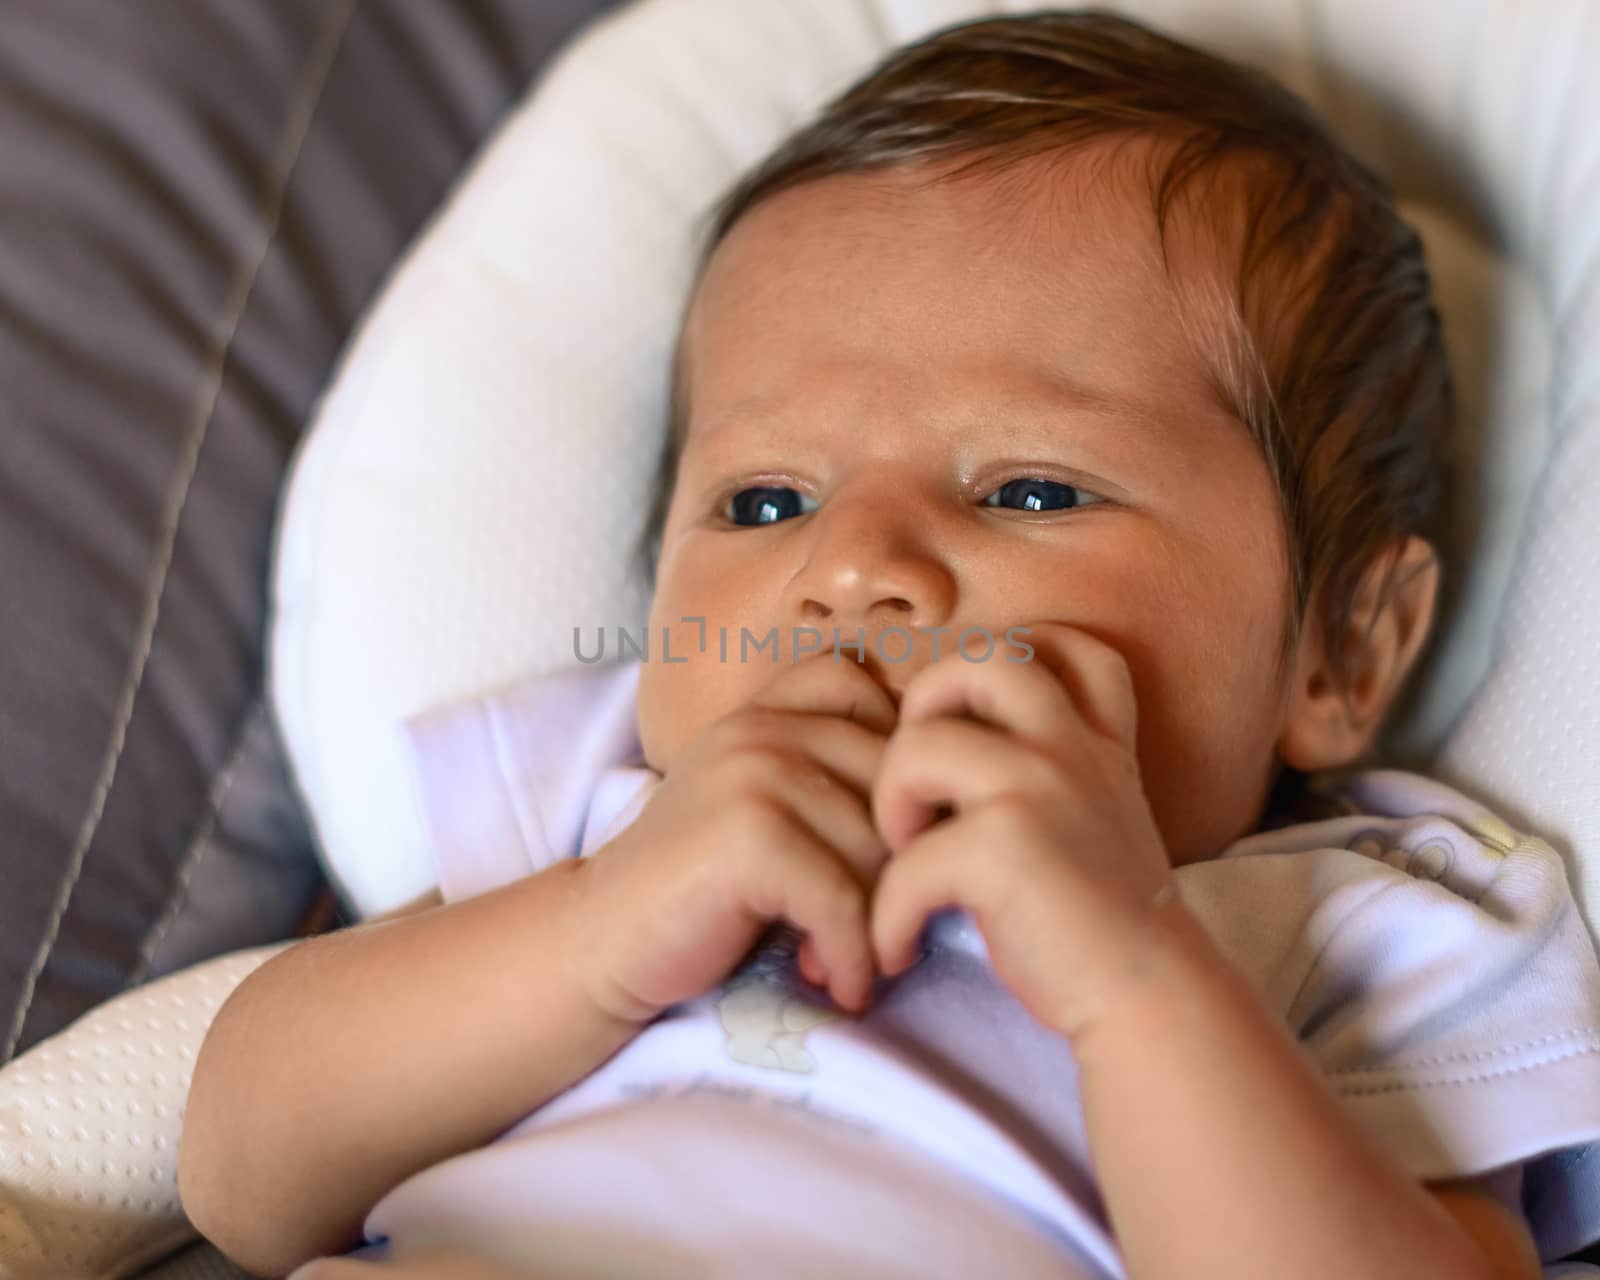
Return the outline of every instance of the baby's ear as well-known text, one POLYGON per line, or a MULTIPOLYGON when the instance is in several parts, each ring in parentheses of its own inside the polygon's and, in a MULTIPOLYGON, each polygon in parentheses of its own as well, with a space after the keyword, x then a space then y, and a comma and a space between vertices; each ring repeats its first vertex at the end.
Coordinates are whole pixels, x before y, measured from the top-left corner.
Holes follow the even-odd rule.
POLYGON ((1378 555, 1361 579, 1348 627, 1343 637, 1346 678, 1343 682, 1325 650, 1316 608, 1309 611, 1296 658, 1278 750, 1285 764, 1306 773, 1348 764, 1365 754, 1426 641, 1432 625, 1438 592, 1439 562, 1434 547, 1421 537, 1409 536, 1378 555), (1393 570, 1386 599, 1382 596, 1385 578, 1393 570))

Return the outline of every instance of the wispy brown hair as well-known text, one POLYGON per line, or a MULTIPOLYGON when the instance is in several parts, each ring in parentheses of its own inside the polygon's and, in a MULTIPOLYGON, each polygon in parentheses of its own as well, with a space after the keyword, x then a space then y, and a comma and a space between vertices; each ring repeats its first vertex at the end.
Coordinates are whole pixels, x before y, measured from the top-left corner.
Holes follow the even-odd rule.
MULTIPOLYGON (((1452 383, 1419 236, 1400 218, 1389 186, 1345 150, 1303 101, 1271 78, 1106 11, 1040 12, 957 24, 892 53, 738 181, 708 212, 695 282, 735 223, 761 201, 804 182, 907 164, 965 159, 928 181, 991 177, 1033 157, 1059 157, 1097 139, 1152 141, 1149 194, 1165 261, 1172 213, 1209 224, 1219 250, 1234 257, 1227 322, 1190 315, 1219 394, 1259 443, 1281 494, 1288 546, 1291 593, 1282 657, 1293 651, 1312 594, 1319 589, 1324 640, 1341 678, 1348 679, 1346 638, 1363 574, 1374 564, 1383 568, 1379 599, 1394 589, 1394 552, 1407 534, 1440 546, 1447 444, 1454 418, 1452 383)), ((672 374, 671 417, 656 500, 639 543, 651 575, 675 480, 688 415, 681 334, 672 374)))

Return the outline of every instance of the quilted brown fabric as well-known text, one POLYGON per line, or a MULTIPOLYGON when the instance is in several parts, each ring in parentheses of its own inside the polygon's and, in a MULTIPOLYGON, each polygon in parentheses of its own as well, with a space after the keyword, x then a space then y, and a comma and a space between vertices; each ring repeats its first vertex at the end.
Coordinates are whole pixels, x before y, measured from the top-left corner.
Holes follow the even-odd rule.
POLYGON ((0 1062, 126 987, 216 953, 291 936, 324 886, 263 691, 262 663, 270 532, 286 460, 362 307, 494 123, 558 46, 612 0, 274 0, 268 5, 216 0, 11 0, 0 8, 0 1062))

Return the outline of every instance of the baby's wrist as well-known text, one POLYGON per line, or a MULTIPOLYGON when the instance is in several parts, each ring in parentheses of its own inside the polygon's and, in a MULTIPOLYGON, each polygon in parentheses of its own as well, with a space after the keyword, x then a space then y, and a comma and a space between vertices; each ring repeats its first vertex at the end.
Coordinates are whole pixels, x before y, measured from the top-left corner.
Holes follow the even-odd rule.
POLYGON ((566 876, 564 908, 561 913, 563 940, 562 950, 570 980, 581 993, 596 1018, 621 1030, 637 1031, 661 1013, 661 1009, 643 1001, 617 980, 611 953, 605 941, 608 934, 597 917, 607 914, 606 903, 593 901, 593 857, 566 860, 547 869, 566 876))
POLYGON ((1129 940, 1121 955, 1108 961, 1077 1000, 1072 1026, 1055 1028, 1073 1045, 1074 1055, 1080 1062, 1093 1053, 1092 1043, 1105 1036, 1105 1029, 1128 1019, 1147 1017, 1150 1004, 1185 999, 1195 982, 1205 982, 1227 963, 1208 933, 1178 895, 1175 880, 1169 879, 1151 900, 1137 924, 1129 931, 1129 940))

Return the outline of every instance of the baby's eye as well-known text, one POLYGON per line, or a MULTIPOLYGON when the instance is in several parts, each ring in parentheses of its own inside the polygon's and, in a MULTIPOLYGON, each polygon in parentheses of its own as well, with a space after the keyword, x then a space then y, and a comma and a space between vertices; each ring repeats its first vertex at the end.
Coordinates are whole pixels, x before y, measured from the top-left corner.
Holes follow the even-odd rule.
POLYGON ((781 486, 761 486, 741 490, 730 499, 728 516, 734 524, 744 526, 775 523, 806 511, 802 503, 811 502, 811 510, 817 509, 815 500, 806 498, 792 488, 781 486))
POLYGON ((1012 506, 1016 509, 1031 511, 1057 510, 1092 504, 1101 500, 1086 491, 1065 483, 1034 477, 1025 477, 1009 481, 983 500, 981 505, 995 507, 1012 506))

